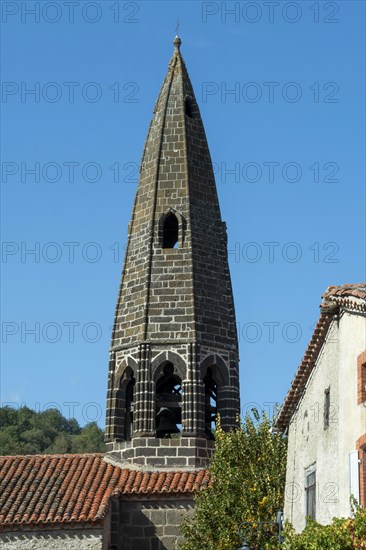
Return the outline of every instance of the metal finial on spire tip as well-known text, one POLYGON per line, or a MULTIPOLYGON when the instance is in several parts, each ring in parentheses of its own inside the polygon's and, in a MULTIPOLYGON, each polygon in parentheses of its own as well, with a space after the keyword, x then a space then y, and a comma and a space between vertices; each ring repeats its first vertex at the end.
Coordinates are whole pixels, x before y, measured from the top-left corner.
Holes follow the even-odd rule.
POLYGON ((176 35, 174 41, 175 51, 179 51, 181 43, 181 40, 178 33, 180 24, 178 18, 177 20, 176 31, 176 35))

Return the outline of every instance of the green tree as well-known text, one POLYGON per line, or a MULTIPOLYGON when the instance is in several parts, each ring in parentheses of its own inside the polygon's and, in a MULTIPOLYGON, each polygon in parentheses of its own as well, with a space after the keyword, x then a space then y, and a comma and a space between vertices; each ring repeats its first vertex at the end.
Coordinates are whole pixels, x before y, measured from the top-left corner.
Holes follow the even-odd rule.
POLYGON ((54 453, 59 454, 71 453, 72 451, 72 439, 70 435, 66 433, 61 433, 56 436, 56 437, 52 445, 48 450, 47 448, 47 453, 52 454, 54 453))
POLYGON ((274 522, 278 509, 283 509, 285 480, 287 442, 285 438, 272 430, 272 423, 264 413, 260 415, 255 408, 248 414, 239 428, 225 433, 219 423, 215 434, 215 449, 209 470, 211 478, 210 487, 196 494, 194 515, 183 522, 182 531, 186 541, 181 546, 182 550, 235 550, 241 546, 245 534, 250 547, 255 550, 277 548, 276 525, 263 527, 254 522, 262 521, 274 522), (251 522, 248 526, 243 525, 240 538, 238 534, 238 527, 243 522, 251 522))
POLYGON ((72 446, 73 452, 78 453, 101 452, 105 450, 104 440, 104 436, 103 432, 94 421, 85 425, 82 429, 79 435, 72 436, 72 446))
POLYGON ((105 449, 103 432, 95 423, 91 423, 81 428, 76 419, 66 419, 58 409, 48 409, 42 412, 37 412, 26 407, 16 409, 9 407, 2 407, 0 411, 0 455, 59 453, 103 452, 105 449))
POLYGON ((4 455, 23 454, 21 442, 19 440, 18 432, 16 426, 5 426, 7 427, 0 430, 0 455, 4 455))
POLYGON ((8 426, 14 425, 16 422, 17 414, 17 410, 11 407, 7 406, 5 407, 1 407, 0 410, 0 425, 1 429, 2 429, 8 426))

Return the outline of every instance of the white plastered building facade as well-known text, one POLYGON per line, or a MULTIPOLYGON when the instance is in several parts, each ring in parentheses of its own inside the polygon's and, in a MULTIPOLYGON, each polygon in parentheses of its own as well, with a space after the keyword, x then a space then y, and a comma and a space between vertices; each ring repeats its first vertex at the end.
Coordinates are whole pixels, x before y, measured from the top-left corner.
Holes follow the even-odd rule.
POLYGON ((285 503, 285 516, 298 532, 305 528, 307 515, 322 524, 329 524, 333 517, 349 517, 352 513, 350 501, 351 494, 360 505, 366 506, 366 382, 366 285, 344 285, 340 287, 329 287, 323 297, 320 317, 311 340, 277 419, 277 424, 288 436, 288 448, 285 503))

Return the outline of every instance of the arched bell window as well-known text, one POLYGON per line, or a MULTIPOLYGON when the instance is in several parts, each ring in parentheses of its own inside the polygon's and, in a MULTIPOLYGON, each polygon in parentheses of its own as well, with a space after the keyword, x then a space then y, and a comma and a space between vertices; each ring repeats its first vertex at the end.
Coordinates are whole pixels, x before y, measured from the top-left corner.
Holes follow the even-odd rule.
POLYGON ((216 427, 217 411, 218 386, 215 380, 212 368, 209 367, 203 380, 205 388, 205 433, 209 439, 214 439, 214 431, 216 427))
POLYGON ((124 437, 125 441, 130 441, 132 436, 133 428, 133 410, 134 392, 135 380, 133 377, 128 383, 126 387, 126 395, 125 414, 124 437))
POLYGON ((162 244, 163 248, 178 248, 179 242, 179 223, 177 218, 174 213, 169 213, 164 220, 163 229, 162 244))
POLYGON ((133 431, 133 412, 134 392, 135 380, 133 370, 128 366, 124 371, 122 376, 117 394, 117 408, 124 413, 121 416, 120 433, 124 441, 130 441, 133 431))
POLYGON ((156 435, 161 438, 168 437, 181 432, 182 416, 182 411, 181 407, 182 401, 182 382, 179 376, 175 373, 173 363, 167 362, 164 367, 162 376, 156 381, 156 435))

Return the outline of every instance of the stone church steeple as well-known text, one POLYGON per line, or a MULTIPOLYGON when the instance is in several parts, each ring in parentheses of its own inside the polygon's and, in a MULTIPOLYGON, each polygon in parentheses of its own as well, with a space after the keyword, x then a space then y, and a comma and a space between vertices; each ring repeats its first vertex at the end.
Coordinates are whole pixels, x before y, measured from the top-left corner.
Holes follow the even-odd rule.
POLYGON ((207 465, 212 450, 214 422, 218 413, 223 427, 227 429, 235 424, 239 409, 238 352, 234 307, 227 255, 226 226, 221 217, 211 159, 201 116, 187 70, 180 51, 181 40, 177 36, 174 41, 175 50, 154 109, 142 156, 139 181, 128 232, 128 239, 117 304, 111 345, 107 402, 106 441, 111 456, 120 461, 147 467, 198 467, 207 465))

